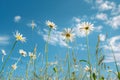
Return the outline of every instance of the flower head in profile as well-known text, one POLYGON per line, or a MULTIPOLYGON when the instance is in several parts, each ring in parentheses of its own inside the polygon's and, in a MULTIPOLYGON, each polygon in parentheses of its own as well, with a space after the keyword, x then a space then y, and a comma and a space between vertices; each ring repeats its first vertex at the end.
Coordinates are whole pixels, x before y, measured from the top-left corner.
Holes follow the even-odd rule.
POLYGON ((26 57, 27 56, 27 52, 22 49, 20 49, 19 52, 23 57, 26 57))
POLYGON ((88 22, 84 22, 80 24, 80 29, 79 27, 80 31, 82 31, 88 35, 92 30, 93 32, 94 27, 92 26, 94 25, 88 22))
POLYGON ((22 33, 21 35, 17 30, 15 34, 16 35, 14 35, 17 41, 25 42, 26 41, 26 37, 23 37, 22 33))
POLYGON ((86 65, 84 69, 87 73, 88 72, 92 70, 86 65))
POLYGON ((11 69, 16 70, 17 68, 17 64, 16 63, 10 66, 13 68, 11 69))
POLYGON ((32 28, 32 30, 37 26, 35 22, 32 20, 31 26, 32 28))
POLYGON ((29 52, 29 57, 34 60, 36 59, 36 55, 31 52, 29 52))
POLYGON ((55 23, 48 20, 47 22, 46 20, 46 24, 49 28, 53 29, 56 29, 56 27, 55 23))
POLYGON ((4 55, 5 57, 6 53, 4 49, 1 49, 2 55, 4 55))
POLYGON ((1 49, 2 55, 2 63, 4 59, 5 54, 6 56, 6 51, 3 49, 1 49))
POLYGON ((66 41, 71 41, 72 42, 74 38, 75 34, 73 33, 73 29, 69 28, 66 29, 65 27, 63 34, 62 32, 62 35, 66 41))

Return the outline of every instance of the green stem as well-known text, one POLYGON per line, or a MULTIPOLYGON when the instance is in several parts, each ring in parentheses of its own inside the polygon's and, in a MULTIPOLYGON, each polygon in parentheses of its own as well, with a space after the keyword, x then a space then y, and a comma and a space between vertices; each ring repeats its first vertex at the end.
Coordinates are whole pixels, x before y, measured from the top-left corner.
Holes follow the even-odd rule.
POLYGON ((68 64, 68 68, 69 80, 70 80, 71 77, 70 72, 71 74, 70 67, 70 61, 69 48, 69 42, 67 40, 68 47, 66 48, 68 48, 67 52, 68 64))
MULTIPOLYGON (((9 75, 8 80, 11 80, 12 75, 14 71, 15 70, 11 69, 9 75)), ((20 56, 15 64, 17 65, 20 60, 21 60, 22 56, 20 56)))
POLYGON ((48 34, 48 39, 45 45, 45 49, 46 59, 46 64, 45 75, 46 80, 47 78, 48 66, 48 44, 50 37, 51 29, 50 27, 48 34))
POLYGON ((98 55, 99 51, 100 39, 98 35, 98 39, 96 47, 96 59, 97 63, 96 64, 96 68, 98 72, 99 76, 98 74, 98 79, 100 79, 100 72, 99 63, 99 59, 98 55))
POLYGON ((20 60, 21 60, 22 56, 20 56, 17 61, 16 64, 17 65, 20 60))
MULTIPOLYGON (((112 52, 115 63, 115 64, 117 71, 118 75, 119 73, 119 69, 117 65, 117 61, 115 57, 113 49, 111 45, 110 45, 112 52)), ((119 80, 120 80, 120 78, 118 76, 119 80)))
MULTIPOLYGON (((34 80, 35 80, 36 68, 36 59, 32 62, 34 62, 34 72, 33 70, 34 74, 34 80)), ((37 44, 34 49, 33 54, 35 54, 36 55, 37 44)))
MULTIPOLYGON (((87 47, 88 59, 89 64, 90 64, 90 51, 89 46, 88 35, 86 33, 86 41, 87 47)), ((91 65, 89 65, 89 66, 90 66, 91 65)))
MULTIPOLYGON (((87 47, 88 59, 90 69, 91 69, 91 64, 90 57, 90 53, 89 44, 88 35, 86 31, 86 41, 87 47)), ((92 72, 90 71, 90 80, 92 80, 92 72)))
POLYGON ((0 75, 1 75, 6 65, 6 64, 11 56, 14 49, 17 42, 18 41, 15 41, 11 50, 6 59, 2 65, 2 67, 0 71, 0 75))
POLYGON ((28 72, 29 68, 28 70, 29 66, 31 60, 31 58, 27 64, 26 69, 26 80, 28 80, 29 76, 28 77, 28 72))
POLYGON ((8 80, 11 80, 12 74, 14 70, 12 69, 11 68, 8 78, 8 80))

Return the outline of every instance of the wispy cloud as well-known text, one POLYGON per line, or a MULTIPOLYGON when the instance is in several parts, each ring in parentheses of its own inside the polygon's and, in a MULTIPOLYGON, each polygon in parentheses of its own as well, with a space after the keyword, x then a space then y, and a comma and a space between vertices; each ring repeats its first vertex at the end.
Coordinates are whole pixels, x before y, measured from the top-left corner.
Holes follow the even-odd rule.
POLYGON ((100 41, 105 41, 106 37, 106 35, 105 34, 101 34, 99 35, 100 41))
POLYGON ((113 2, 101 0, 96 0, 96 7, 101 11, 111 10, 115 8, 116 6, 117 5, 113 2))
POLYGON ((21 20, 21 16, 15 16, 14 19, 15 22, 19 22, 21 20))
POLYGON ((119 23, 120 19, 120 15, 116 16, 113 17, 108 20, 107 21, 106 23, 111 26, 112 26, 113 29, 118 29, 120 25, 120 21, 119 23))
POLYGON ((115 55, 117 62, 120 62, 120 58, 119 60, 120 56, 120 36, 115 36, 107 40, 107 42, 108 44, 103 46, 103 47, 106 51, 106 58, 104 62, 114 62, 112 50, 114 51, 114 55, 115 55))
POLYGON ((73 17, 73 21, 77 22, 78 23, 82 22, 81 21, 81 19, 77 17, 73 17))
POLYGON ((120 3, 119 5, 115 5, 117 6, 112 10, 111 14, 114 15, 119 15, 120 13, 120 3))
POLYGON ((103 26, 101 25, 94 27, 94 31, 97 32, 101 32, 103 28, 103 26))
POLYGON ((96 16, 97 19, 102 20, 107 20, 108 18, 107 19, 107 14, 103 13, 98 13, 96 16))
MULTIPOLYGON (((105 60, 104 61, 105 63, 109 63, 114 62, 114 59, 112 54, 108 54, 110 55, 107 55, 105 60)), ((117 63, 120 63, 119 57, 120 59, 120 54, 118 53, 116 53, 114 54, 116 59, 117 63)))
POLYGON ((0 45, 5 45, 9 44, 9 36, 0 36, 0 45))
MULTIPOLYGON (((51 33, 49 41, 50 44, 54 45, 67 46, 68 46, 64 40, 63 41, 63 36, 62 36, 60 31, 53 30, 51 33)), ((46 34, 43 34, 43 38, 46 42, 48 39, 48 33, 47 35, 48 30, 44 29, 44 30, 46 34)))
POLYGON ((118 29, 120 25, 119 23, 120 19, 120 4, 115 3, 114 1, 102 0, 96 0, 92 6, 90 6, 94 8, 92 9, 95 9, 99 11, 100 12, 95 14, 97 15, 93 18, 95 19, 104 21, 103 22, 103 24, 107 24, 108 25, 114 29, 118 29))

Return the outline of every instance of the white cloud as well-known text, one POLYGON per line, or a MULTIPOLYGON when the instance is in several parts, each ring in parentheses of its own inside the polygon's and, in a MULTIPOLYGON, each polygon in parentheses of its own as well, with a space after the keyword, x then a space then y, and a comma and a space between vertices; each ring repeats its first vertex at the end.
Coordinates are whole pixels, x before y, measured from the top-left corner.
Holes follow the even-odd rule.
POLYGON ((117 5, 113 2, 100 0, 101 1, 97 2, 97 6, 100 11, 111 10, 115 8, 116 6, 117 5))
POLYGON ((114 15, 119 15, 120 13, 120 4, 115 6, 118 6, 112 10, 111 14, 114 15))
POLYGON ((117 36, 113 37, 109 39, 108 39, 107 43, 108 41, 109 45, 105 45, 104 48, 110 50, 111 50, 111 47, 109 46, 112 46, 113 50, 117 52, 120 52, 120 36, 117 36))
POLYGON ((14 19, 15 22, 19 22, 21 20, 21 16, 15 16, 14 19))
POLYGON ((0 36, 0 43, 1 45, 5 45, 9 44, 9 37, 7 36, 0 36))
MULTIPOLYGON (((107 55, 105 60, 103 61, 107 63, 114 62, 114 58, 112 53, 108 54, 110 55, 107 55)), ((120 63, 120 58, 119 60, 120 56, 120 53, 115 53, 114 55, 116 60, 119 65, 120 63)))
POLYGON ((119 62, 120 64, 120 58, 119 60, 120 56, 120 36, 115 36, 107 40, 108 45, 104 45, 103 48, 105 49, 106 53, 106 58, 104 62, 114 62, 114 60, 112 50, 113 50, 115 57, 118 63, 119 62))
POLYGON ((100 41, 105 41, 106 37, 106 35, 102 34, 100 34, 99 37, 100 37, 100 41))
POLYGON ((111 25, 113 29, 118 29, 119 26, 120 28, 120 15, 116 16, 115 16, 109 19, 106 23, 110 25, 110 27, 111 25))
POLYGON ((101 32, 103 28, 104 27, 100 25, 96 27, 94 27, 94 31, 99 32, 101 32))
MULTIPOLYGON (((67 46, 68 46, 65 41, 64 41, 60 31, 57 31, 53 30, 50 35, 49 43, 53 45, 67 46)), ((49 30, 44 29, 44 30, 46 34, 43 34, 43 38, 46 42, 48 39, 48 33, 47 35, 48 31, 49 30)))
POLYGON ((80 23, 81 19, 77 17, 73 17, 73 20, 78 23, 80 23))
POLYGON ((96 15, 96 18, 100 20, 107 20, 107 14, 103 13, 100 13, 96 15))

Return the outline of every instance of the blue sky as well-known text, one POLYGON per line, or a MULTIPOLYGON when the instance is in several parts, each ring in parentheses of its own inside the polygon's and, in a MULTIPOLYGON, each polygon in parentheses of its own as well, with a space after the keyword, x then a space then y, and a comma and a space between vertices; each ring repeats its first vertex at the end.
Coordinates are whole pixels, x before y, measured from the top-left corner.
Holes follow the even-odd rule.
MULTIPOLYGON (((120 1, 118 0, 58 0, 29 0, 1 0, 0 3, 0 49, 4 49, 8 55, 15 40, 14 36, 13 35, 15 32, 17 30, 27 38, 27 39, 26 43, 23 43, 19 42, 16 47, 11 58, 18 58, 21 55, 18 53, 19 49, 23 49, 27 51, 27 52, 31 52, 37 43, 38 47, 37 53, 42 53, 40 54, 44 55, 44 47, 47 34, 48 27, 46 26, 45 21, 48 20, 53 21, 57 26, 57 30, 53 31, 51 35, 51 41, 49 47, 49 61, 54 61, 54 57, 56 56, 65 57, 66 49, 65 43, 59 40, 59 32, 63 31, 64 29, 69 27, 75 29, 82 22, 90 22, 94 25, 95 29, 89 35, 90 50, 93 58, 94 56, 95 50, 95 46, 97 41, 97 37, 100 33, 101 37, 101 46, 104 50, 103 54, 106 55, 105 63, 112 65, 113 60, 112 55, 110 51, 110 49, 108 45, 106 45, 106 42, 111 44, 113 47, 117 60, 120 66, 120 59, 119 61, 120 53, 120 49, 119 51, 120 45, 120 22, 119 24, 120 18, 120 1), (32 30, 31 25, 30 25, 33 19, 36 25, 36 26, 34 30, 32 30), (108 38, 107 39, 105 43, 104 38, 106 34, 108 34, 108 38)), ((83 37, 75 31, 76 37, 75 39, 76 49, 75 53, 79 59, 87 59, 85 37, 83 37)), ((11 60, 11 62, 7 65, 10 65, 16 61, 12 59, 11 60)), ((26 60, 29 58, 25 58, 22 60, 26 60)), ((1 53, 0 55, 0 59, 2 57, 1 53)), ((0 61, 0 65, 2 63, 1 59, 0 61)), ((73 44, 69 45, 72 46, 73 44)))

